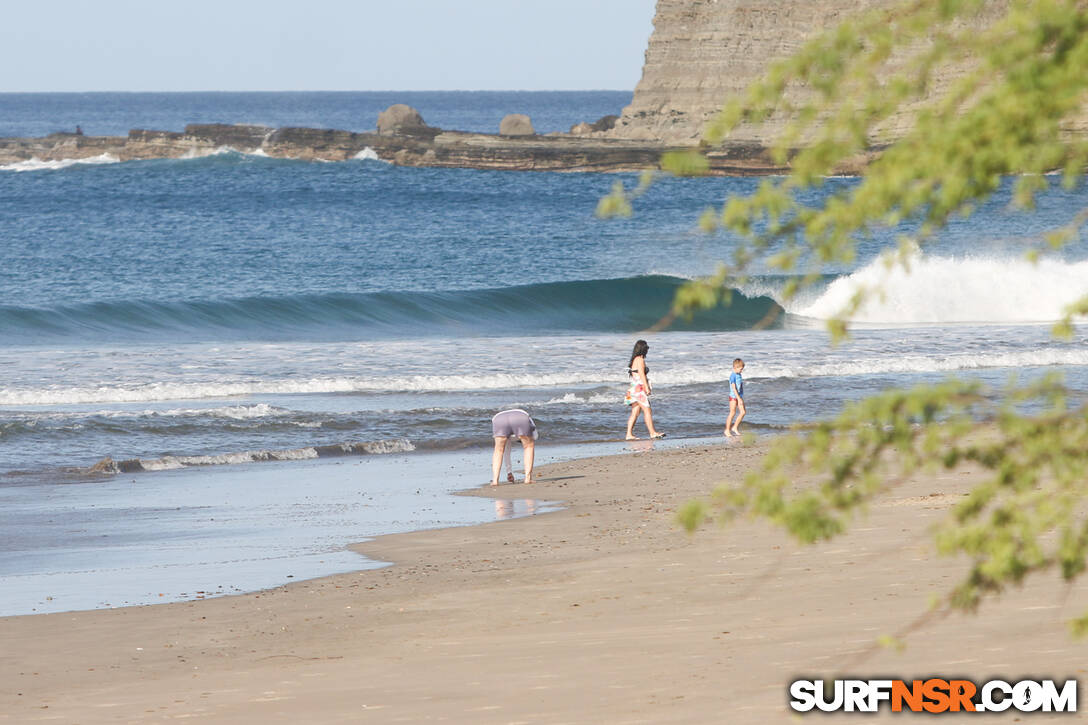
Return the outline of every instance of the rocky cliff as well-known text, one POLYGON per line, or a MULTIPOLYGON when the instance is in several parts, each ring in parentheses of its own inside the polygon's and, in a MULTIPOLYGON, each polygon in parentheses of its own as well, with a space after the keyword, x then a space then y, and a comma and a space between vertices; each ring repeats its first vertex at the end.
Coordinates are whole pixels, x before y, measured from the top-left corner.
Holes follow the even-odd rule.
MULTIPOLYGON (((895 0, 673 0, 658 0, 652 33, 646 52, 642 77, 628 106, 612 132, 614 136, 632 139, 658 139, 681 144, 697 142, 707 121, 719 110, 728 96, 738 94, 765 72, 771 62, 796 52, 808 38, 853 14, 870 7, 891 4, 895 0)), ((743 128, 735 138, 742 142, 765 143, 767 132, 743 128)))
MULTIPOLYGON (((646 51, 643 72, 630 105, 625 109, 610 136, 618 138, 652 140, 681 145, 697 142, 707 121, 719 110, 728 96, 741 93, 748 85, 763 75, 773 61, 791 55, 813 36, 837 25, 854 13, 896 5, 899 0, 665 0, 657 0, 653 32, 646 51)), ((730 143, 765 145, 780 133, 787 119, 777 118, 759 128, 741 127, 729 138, 730 143)), ((909 128, 909 116, 900 114, 887 121, 877 142, 894 138, 909 128)), ((933 92, 940 93, 956 75, 955 68, 933 78, 933 92)), ((1000 14, 1007 4, 1005 0, 990 0, 982 12, 992 15, 1000 14)), ((1088 132, 1088 111, 1072 124, 1071 131, 1088 132)), ((795 104, 808 90, 792 86, 786 94, 795 104)))

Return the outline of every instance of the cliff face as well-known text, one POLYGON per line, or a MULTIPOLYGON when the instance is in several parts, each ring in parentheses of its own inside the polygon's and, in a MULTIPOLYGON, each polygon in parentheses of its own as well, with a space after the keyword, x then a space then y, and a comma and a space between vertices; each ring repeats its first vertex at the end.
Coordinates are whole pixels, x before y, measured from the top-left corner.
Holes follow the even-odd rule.
MULTIPOLYGON (((683 0, 658 0, 653 31, 646 51, 642 78, 635 89, 632 104, 625 109, 613 132, 616 137, 635 139, 659 139, 668 143, 683 144, 697 141, 706 122, 719 110, 728 96, 740 93, 767 70, 769 64, 798 50, 813 34, 837 24, 850 15, 868 8, 893 4, 895 0, 683 0)), ((768 132, 741 129, 732 141, 764 143, 768 132)))
MULTIPOLYGON (((625 110, 610 135, 617 138, 660 141, 668 144, 683 145, 697 142, 708 120, 719 110, 728 96, 741 93, 748 85, 762 76, 773 61, 789 56, 811 37, 832 28, 855 13, 897 5, 899 0, 679 0, 658 0, 653 31, 646 51, 642 78, 636 88, 632 103, 625 110)), ((774 118, 759 128, 741 127, 730 136, 728 143, 766 145, 782 131, 786 118, 774 118)), ((875 141, 885 141, 900 135, 909 127, 909 115, 903 113, 888 120, 875 141)), ((957 75, 953 70, 933 78, 934 93, 940 93, 957 75)), ((1088 109, 1069 125, 1069 130, 1078 133, 1088 132, 1088 109)), ((995 16, 1002 13, 1007 3, 1003 0, 991 0, 982 12, 995 16)), ((796 103, 807 92, 805 88, 791 87, 786 95, 796 103)))

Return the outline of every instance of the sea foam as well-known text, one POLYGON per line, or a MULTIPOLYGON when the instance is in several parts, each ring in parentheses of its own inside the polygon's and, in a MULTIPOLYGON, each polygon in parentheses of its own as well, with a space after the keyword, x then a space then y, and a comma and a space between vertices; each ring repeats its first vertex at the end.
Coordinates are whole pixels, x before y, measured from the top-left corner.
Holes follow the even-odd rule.
POLYGON ((15 162, 5 165, 0 165, 0 171, 9 171, 20 172, 64 169, 76 165, 91 165, 114 164, 121 162, 119 158, 108 153, 104 153, 98 156, 74 159, 42 160, 35 157, 25 161, 15 162))
MULTIPOLYGON (((304 380, 269 380, 185 382, 163 382, 146 384, 53 386, 40 388, 0 388, 0 406, 35 406, 122 403, 229 398, 239 396, 314 394, 461 392, 497 390, 526 390, 603 385, 615 386, 620 398, 628 379, 621 369, 577 369, 550 373, 489 373, 450 375, 423 375, 376 377, 317 377, 304 380)), ((1056 346, 1037 349, 1000 352, 991 350, 936 354, 870 354, 804 363, 751 362, 745 374, 748 379, 829 377, 1011 368, 1088 365, 1088 350, 1081 346, 1056 346)), ((653 382, 660 389, 677 386, 725 383, 731 372, 730 365, 692 365, 654 369, 653 382)), ((155 415, 209 415, 226 418, 256 418, 280 414, 278 408, 257 406, 226 406, 205 411, 185 408, 155 415)), ((616 399, 601 391, 579 395, 572 393, 547 398, 543 405, 602 404, 616 399)))
POLYGON ((352 158, 356 160, 364 160, 383 161, 374 150, 374 149, 368 146, 354 155, 352 158))
POLYGON ((1035 263, 1022 259, 990 259, 929 256, 912 260, 908 270, 898 264, 890 266, 879 260, 834 281, 816 299, 795 301, 784 306, 789 314, 818 319, 830 319, 840 314, 858 290, 871 290, 869 297, 860 310, 846 318, 855 323, 904 325, 954 323, 1022 323, 1055 321, 1061 318, 1067 306, 1088 293, 1088 261, 1066 262, 1055 259, 1043 259, 1035 263))

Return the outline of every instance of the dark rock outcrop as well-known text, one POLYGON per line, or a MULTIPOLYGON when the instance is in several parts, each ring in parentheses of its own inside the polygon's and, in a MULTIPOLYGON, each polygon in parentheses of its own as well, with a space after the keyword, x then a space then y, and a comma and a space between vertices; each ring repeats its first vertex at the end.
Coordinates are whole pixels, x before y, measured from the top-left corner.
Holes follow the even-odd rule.
POLYGON ((254 125, 203 124, 190 124, 185 127, 184 135, 191 137, 209 140, 217 147, 229 147, 238 149, 259 148, 275 129, 266 126, 254 125))
POLYGON ((611 131, 615 126, 619 118, 619 115, 607 115, 602 117, 592 124, 590 126, 592 131, 597 132, 602 132, 611 131))

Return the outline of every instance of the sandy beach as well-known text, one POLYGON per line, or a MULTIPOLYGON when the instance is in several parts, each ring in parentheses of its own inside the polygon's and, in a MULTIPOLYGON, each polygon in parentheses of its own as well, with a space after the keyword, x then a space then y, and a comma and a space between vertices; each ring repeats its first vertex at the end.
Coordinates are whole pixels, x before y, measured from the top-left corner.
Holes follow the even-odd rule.
MULTIPOLYGON (((188 718, 212 722, 753 723, 796 721, 787 708, 787 683, 800 676, 1020 678, 1026 676, 1085 679, 1088 646, 1070 639, 1065 622, 1088 607, 1088 585, 1066 588, 1049 575, 984 606, 978 616, 952 615, 908 634, 903 652, 875 647, 877 636, 896 633, 925 612, 932 593, 945 591, 963 570, 963 562, 935 557, 926 531, 975 479, 972 473, 952 472, 912 478, 880 500, 846 536, 815 547, 800 547, 761 521, 687 535, 673 522, 677 506, 756 465, 764 450, 761 445, 711 445, 571 461, 543 467, 539 484, 477 488, 466 495, 495 497, 497 508, 527 497, 567 502, 560 512, 475 526, 386 536, 358 546, 360 552, 395 566, 296 583, 265 592, 194 602, 0 619, 1 722, 154 722, 188 718)), ((1016 711, 971 721, 1014 721, 1016 711)), ((1032 721, 1061 716, 1029 715, 1032 721)))

